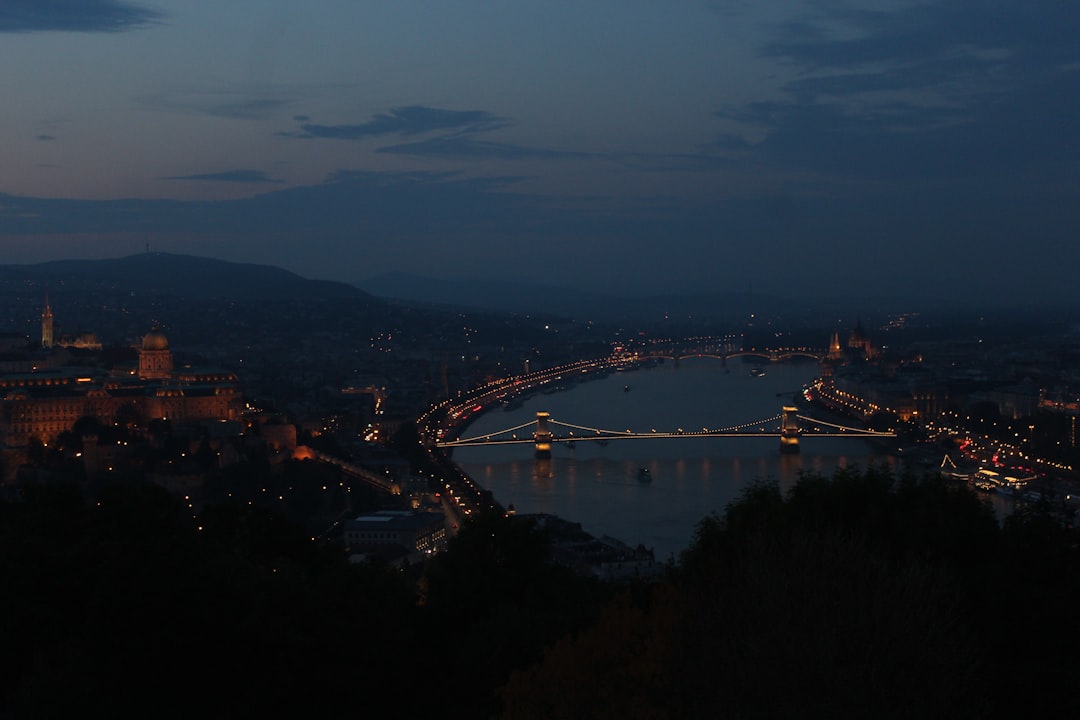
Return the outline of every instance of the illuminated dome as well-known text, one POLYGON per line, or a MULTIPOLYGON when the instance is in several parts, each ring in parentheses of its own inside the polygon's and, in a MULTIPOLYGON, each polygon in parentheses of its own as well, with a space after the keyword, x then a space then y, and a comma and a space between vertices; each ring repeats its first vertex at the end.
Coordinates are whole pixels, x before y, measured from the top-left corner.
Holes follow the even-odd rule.
POLYGON ((166 336, 155 327, 149 333, 144 336, 142 343, 142 350, 147 351, 154 351, 169 350, 169 345, 166 336))

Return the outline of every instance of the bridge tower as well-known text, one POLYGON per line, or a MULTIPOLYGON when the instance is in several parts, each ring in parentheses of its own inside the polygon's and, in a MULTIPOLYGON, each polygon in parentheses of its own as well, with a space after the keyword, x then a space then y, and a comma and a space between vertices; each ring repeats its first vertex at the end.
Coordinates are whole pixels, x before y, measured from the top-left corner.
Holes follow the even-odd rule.
POLYGON ((780 451, 783 453, 799 453, 799 440, 800 430, 797 417, 798 408, 793 406, 783 406, 782 413, 780 444, 780 451))
POLYGON ((551 458, 551 451, 552 433, 548 426, 548 421, 550 417, 550 413, 543 411, 538 411, 536 415, 537 425, 534 434, 535 459, 547 459, 551 458))

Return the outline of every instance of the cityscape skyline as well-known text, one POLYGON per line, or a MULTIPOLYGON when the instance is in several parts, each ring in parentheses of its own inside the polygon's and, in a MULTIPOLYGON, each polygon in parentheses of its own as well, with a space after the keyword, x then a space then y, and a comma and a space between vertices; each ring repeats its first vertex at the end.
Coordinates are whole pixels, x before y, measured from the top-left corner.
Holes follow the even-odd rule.
POLYGON ((402 270, 442 278, 508 278, 620 294, 754 290, 779 295, 861 293, 945 297, 988 291, 1005 301, 1072 301, 1080 214, 1072 200, 1077 183, 1080 12, 1065 4, 917 2, 826 2, 798 8, 779 3, 694 2, 665 7, 650 2, 528 5, 315 2, 301 11, 287 4, 95 0, 78 4, 17 0, 0 3, 0 50, 10 117, 0 134, 10 153, 0 173, 0 228, 6 264, 79 257, 119 257, 149 249, 276 265, 308 277, 353 282, 402 270))
POLYGON ((774 313, 614 322, 379 300, 344 284, 304 280, 284 270, 154 251, 120 259, 0 267, 6 322, 0 337, 0 559, 10 591, 1 596, 0 716, 83 714, 193 716, 209 707, 233 717, 354 713, 358 694, 403 716, 522 717, 630 715, 642 708, 656 716, 875 714, 1017 717, 1022 712, 1075 717, 1075 694, 1044 692, 1077 676, 1069 653, 1080 633, 1063 622, 1080 598, 1076 512, 1080 504, 1080 332, 1074 312, 922 313, 804 318, 809 302, 786 302, 774 313), (1010 667, 1008 684, 983 669, 1010 667), (417 677, 439 681, 417 691, 417 677), (194 689, 174 693, 178 677, 194 689))

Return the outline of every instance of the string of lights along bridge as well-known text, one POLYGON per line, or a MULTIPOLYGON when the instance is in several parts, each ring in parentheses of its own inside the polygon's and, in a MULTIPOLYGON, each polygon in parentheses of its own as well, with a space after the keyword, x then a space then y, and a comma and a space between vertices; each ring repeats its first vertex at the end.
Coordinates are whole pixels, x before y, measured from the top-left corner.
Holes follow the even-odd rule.
POLYGON ((538 411, 534 420, 512 427, 470 437, 444 440, 435 443, 441 448, 519 444, 533 444, 537 459, 549 457, 554 443, 607 442, 614 440, 638 440, 642 439, 744 437, 779 438, 781 452, 798 452, 800 436, 861 438, 876 437, 896 437, 892 431, 876 431, 846 426, 799 414, 796 407, 785 405, 777 416, 715 429, 660 431, 653 429, 647 432, 598 428, 556 420, 546 411, 538 411), (564 430, 557 434, 552 428, 564 430), (532 433, 524 432, 531 427, 532 433))

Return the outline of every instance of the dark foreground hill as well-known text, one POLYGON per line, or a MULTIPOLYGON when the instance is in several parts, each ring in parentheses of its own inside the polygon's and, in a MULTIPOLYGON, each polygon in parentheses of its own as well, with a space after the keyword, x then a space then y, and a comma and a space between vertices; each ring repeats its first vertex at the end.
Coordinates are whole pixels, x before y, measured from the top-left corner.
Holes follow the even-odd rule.
MULTIPOLYGON (((984 720, 1080 717, 1077 605, 1080 600, 1080 546, 1073 517, 1040 502, 1001 522, 971 491, 936 478, 894 478, 886 470, 840 471, 831 478, 806 476, 786 494, 770 483, 753 486, 723 513, 702 520, 693 544, 665 578, 612 587, 549 562, 548 536, 530 517, 483 515, 469 519, 447 547, 413 575, 385 565, 352 565, 340 548, 320 544, 269 506, 237 504, 208 507, 195 519, 162 489, 136 481, 107 485, 94 498, 64 484, 25 485, 15 499, 0 498, 0 717, 353 717, 358 706, 383 705, 382 717, 551 718, 928 718, 984 720)), ((253 471, 249 488, 263 484, 253 471)))

